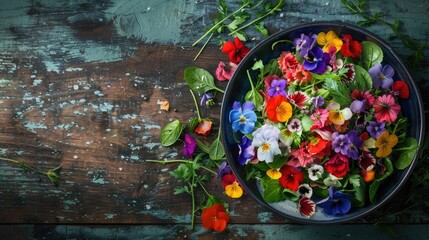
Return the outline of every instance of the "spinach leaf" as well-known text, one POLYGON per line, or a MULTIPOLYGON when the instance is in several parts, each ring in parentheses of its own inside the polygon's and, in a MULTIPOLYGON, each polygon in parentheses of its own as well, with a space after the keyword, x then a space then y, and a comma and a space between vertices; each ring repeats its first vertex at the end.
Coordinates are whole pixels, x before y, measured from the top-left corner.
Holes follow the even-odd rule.
POLYGON ((362 42, 361 43, 362 47, 362 51, 361 60, 362 64, 359 65, 363 66, 366 70, 368 70, 376 64, 382 62, 383 58, 383 52, 381 48, 375 43, 370 41, 364 41, 362 42))
POLYGON ((163 146, 170 146, 174 144, 180 136, 183 130, 186 126, 187 125, 183 124, 178 120, 175 120, 171 122, 162 127, 160 135, 160 141, 163 146))

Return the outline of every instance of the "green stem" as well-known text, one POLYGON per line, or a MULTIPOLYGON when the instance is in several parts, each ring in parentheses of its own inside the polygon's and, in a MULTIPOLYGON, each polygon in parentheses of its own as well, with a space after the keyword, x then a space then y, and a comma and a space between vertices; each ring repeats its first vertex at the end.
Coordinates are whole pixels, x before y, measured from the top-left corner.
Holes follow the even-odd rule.
POLYGON ((192 200, 192 210, 191 225, 191 229, 194 229, 195 212, 195 195, 194 191, 195 179, 195 175, 193 175, 192 178, 191 186, 189 187, 192 189, 190 189, 192 200))
POLYGON ((211 196, 206 189, 202 183, 199 183, 200 187, 201 187, 208 197, 210 197, 211 196))
POLYGON ((200 55, 207 45, 211 39, 213 35, 213 33, 211 33, 211 34, 204 44, 199 51, 193 60, 193 61, 197 61, 196 60, 200 55))
MULTIPOLYGON (((163 164, 178 163, 193 163, 193 161, 189 160, 145 160, 146 162, 150 162, 163 164)), ((204 166, 200 165, 199 167, 215 175, 217 175, 218 174, 214 171, 204 166)))
POLYGON ((215 175, 216 175, 218 174, 214 171, 204 166, 202 166, 200 165, 201 168, 215 175))
POLYGON ((195 95, 191 89, 190 90, 191 94, 193 98, 197 113, 198 119, 199 123, 200 122, 202 118, 201 117, 200 112, 197 101, 196 102, 196 98, 195 95))
POLYGON ((255 89, 252 78, 251 78, 249 70, 247 70, 247 73, 248 77, 252 90, 255 89))
POLYGON ((192 46, 194 46, 203 39, 210 33, 212 32, 221 24, 226 20, 228 19, 243 9, 248 6, 251 2, 249 0, 249 2, 243 5, 235 11, 232 13, 228 15, 224 18, 211 27, 208 31, 192 44, 192 46))
POLYGON ((0 157, 0 160, 3 161, 9 162, 15 164, 19 166, 21 166, 25 169, 28 169, 41 174, 46 175, 49 173, 47 172, 45 172, 40 170, 27 165, 21 161, 19 161, 12 159, 0 157))
POLYGON ((258 18, 243 26, 234 30, 235 31, 230 32, 229 35, 232 35, 256 23, 257 23, 268 16, 272 14, 282 5, 284 0, 279 0, 276 6, 267 13, 264 15, 258 18))

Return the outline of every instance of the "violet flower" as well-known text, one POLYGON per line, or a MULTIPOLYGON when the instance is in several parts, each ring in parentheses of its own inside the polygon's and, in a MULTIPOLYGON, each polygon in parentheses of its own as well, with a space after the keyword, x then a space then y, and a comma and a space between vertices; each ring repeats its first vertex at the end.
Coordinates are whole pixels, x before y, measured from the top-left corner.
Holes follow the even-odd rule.
POLYGON ((233 172, 232 171, 230 167, 227 163, 226 161, 225 161, 221 163, 218 169, 217 174, 217 176, 220 180, 225 174, 229 174, 233 172))
POLYGON ((351 142, 347 135, 343 135, 338 133, 339 132, 334 132, 332 135, 333 143, 332 141, 332 146, 334 149, 334 150, 336 153, 341 152, 341 154, 345 155, 349 155, 347 154, 351 145, 351 142))
POLYGON ((308 52, 307 56, 304 58, 303 67, 307 70, 313 73, 318 74, 322 74, 326 71, 327 63, 328 63, 330 59, 330 55, 327 53, 323 52, 323 50, 319 47, 315 46, 309 51, 308 52))
POLYGON ((366 129, 371 136, 372 137, 376 139, 385 131, 386 131, 385 126, 385 122, 383 121, 384 122, 371 121, 366 128, 366 129))
POLYGON ((393 68, 389 65, 387 63, 384 67, 379 63, 378 63, 368 70, 368 72, 372 79, 373 83, 373 88, 376 89, 380 87, 384 89, 390 88, 393 83, 393 77, 395 72, 393 68))
POLYGON ((299 53, 300 58, 301 56, 303 59, 314 46, 316 42, 317 36, 318 35, 310 33, 308 36, 302 33, 300 36, 300 38, 296 38, 293 42, 297 51, 301 51, 299 53))
POLYGON ((326 214, 335 216, 344 214, 348 212, 351 208, 351 203, 349 199, 349 195, 348 194, 337 191, 334 192, 333 187, 329 187, 329 197, 326 199, 316 204, 320 207, 324 209, 323 210, 326 214))
POLYGON ((186 156, 190 158, 192 158, 192 154, 194 153, 196 145, 197 144, 195 139, 190 135, 189 134, 185 134, 184 141, 184 145, 183 152, 184 156, 186 156))
POLYGON ((204 93, 202 97, 200 102, 200 106, 208 106, 212 105, 213 101, 212 99, 214 98, 213 95, 207 92, 205 93, 204 93))
POLYGON ((324 98, 321 96, 319 96, 312 99, 313 106, 314 105, 316 107, 321 107, 324 103, 324 98))
POLYGON ((357 160, 359 156, 359 149, 362 145, 363 142, 359 135, 355 130, 352 130, 348 132, 347 136, 351 143, 348 151, 347 154, 348 157, 354 160, 357 160))
POLYGON ((238 144, 239 150, 238 162, 242 165, 244 165, 248 163, 254 156, 255 155, 254 150, 254 146, 252 146, 252 140, 251 140, 245 136, 243 136, 240 144, 238 144))
POLYGON ((286 84, 286 80, 282 79, 276 80, 278 79, 274 79, 273 81, 272 79, 271 85, 267 92, 269 96, 273 97, 277 95, 281 95, 285 97, 287 97, 286 90, 285 92, 286 84))
POLYGON ((351 103, 350 108, 351 111, 355 113, 360 113, 364 111, 365 111, 366 106, 367 102, 367 100, 365 99, 363 100, 355 100, 351 103))

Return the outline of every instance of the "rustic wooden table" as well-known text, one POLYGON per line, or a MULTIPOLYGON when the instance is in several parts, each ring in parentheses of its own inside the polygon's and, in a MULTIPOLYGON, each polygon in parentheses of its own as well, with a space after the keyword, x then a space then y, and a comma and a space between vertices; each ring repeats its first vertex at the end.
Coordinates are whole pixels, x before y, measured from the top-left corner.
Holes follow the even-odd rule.
MULTIPOLYGON (((192 60, 200 48, 190 46, 211 22, 217 11, 217 1, 189 0, 77 0, 73 1, 61 0, 0 0, 0 152, 2 156, 17 159, 37 168, 46 169, 61 165, 61 178, 57 186, 41 175, 22 171, 19 167, 0 162, 0 239, 107 239, 198 238, 209 239, 246 238, 275 239, 289 236, 293 239, 314 239, 315 234, 321 239, 352 239, 366 231, 366 239, 383 239, 388 236, 373 224, 379 216, 386 213, 386 207, 367 217, 340 228, 329 226, 305 226, 297 225, 263 208, 246 193, 240 200, 231 200, 223 197, 231 206, 231 220, 225 232, 216 234, 201 227, 199 217, 194 231, 190 229, 190 199, 188 195, 174 195, 173 191, 176 181, 169 173, 173 166, 145 163, 146 159, 169 159, 178 157, 176 148, 162 147, 159 141, 160 127, 173 119, 184 121, 195 115, 193 102, 183 78, 183 69, 189 66, 202 67, 213 73, 219 61, 228 61, 213 40, 197 61, 192 60), (159 101, 169 100, 170 112, 159 111, 159 101)), ((265 21, 271 34, 294 24, 318 20, 335 20, 354 23, 361 18, 349 13, 338 0, 287 0, 283 11, 265 21)), ((429 40, 429 0, 396 1, 372 0, 370 4, 371 9, 384 12, 388 21, 403 20, 404 31, 419 40, 429 40)), ((412 238, 429 239, 429 230, 422 223, 429 223, 427 212, 415 210, 408 219, 393 217, 387 219, 395 225, 399 239, 412 238)), ((411 72, 424 94, 428 89, 429 64, 427 56, 421 67, 411 72)), ((218 179, 213 178, 208 189, 222 197, 222 188, 218 179)), ((368 28, 386 40, 390 31, 382 26, 368 28)), ((203 112, 218 123, 220 105, 203 112)), ((398 40, 393 40, 390 45, 403 56, 409 53, 398 40)), ((254 39, 248 44, 252 46, 263 38, 255 33, 249 33, 254 39)), ((401 209, 400 200, 392 200, 388 207, 401 209)), ((429 95, 423 94, 425 103, 429 103, 429 95)), ((228 5, 237 6, 236 1, 229 0, 228 5)), ((215 83, 223 89, 227 83, 215 83)))

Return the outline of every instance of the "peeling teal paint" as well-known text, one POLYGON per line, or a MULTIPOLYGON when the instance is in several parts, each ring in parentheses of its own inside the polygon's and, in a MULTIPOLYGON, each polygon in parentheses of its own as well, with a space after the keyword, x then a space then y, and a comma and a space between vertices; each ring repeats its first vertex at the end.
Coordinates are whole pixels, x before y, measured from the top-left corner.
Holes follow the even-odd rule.
POLYGON ((112 219, 118 214, 104 214, 106 219, 112 219))
POLYGON ((158 218, 164 220, 174 220, 176 224, 177 223, 190 223, 191 221, 191 215, 189 214, 179 215, 170 213, 165 210, 160 210, 152 209, 150 210, 143 210, 139 212, 139 214, 148 215, 150 215, 158 218))
POLYGON ((270 212, 260 212, 257 217, 259 222, 264 222, 262 223, 270 222, 272 218, 273 214, 270 212))
POLYGON ((94 183, 99 184, 105 185, 103 184, 109 183, 103 179, 105 178, 95 178, 90 182, 94 183))

